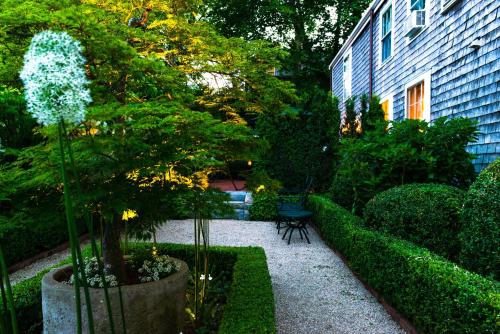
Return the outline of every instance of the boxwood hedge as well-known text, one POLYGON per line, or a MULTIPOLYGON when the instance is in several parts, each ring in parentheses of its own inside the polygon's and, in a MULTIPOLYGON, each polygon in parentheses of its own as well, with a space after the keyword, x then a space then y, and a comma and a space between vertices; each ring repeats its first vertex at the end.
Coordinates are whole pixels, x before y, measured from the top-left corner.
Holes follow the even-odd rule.
POLYGON ((362 220, 326 198, 319 196, 310 196, 309 204, 315 215, 315 221, 324 239, 346 257, 351 268, 356 273, 404 316, 411 321, 420 333, 498 333, 498 319, 500 308, 500 289, 497 283, 463 269, 426 249, 417 246, 409 242, 378 232, 370 230, 362 226, 362 220))
POLYGON ((460 248, 459 234, 460 230, 460 212, 464 198, 465 192, 460 189, 450 186, 438 184, 408 184, 389 189, 378 194, 366 204, 364 211, 365 225, 376 230, 394 235, 429 249, 436 253, 454 261, 458 259, 460 248))
POLYGON ((498 159, 483 170, 480 174, 467 193, 462 212, 462 223, 463 227, 461 235, 462 249, 460 256, 462 264, 469 269, 485 275, 491 276, 497 280, 500 280, 500 159, 498 159))
MULTIPOLYGON (((275 320, 274 297, 264 249, 255 247, 211 247, 211 264, 232 270, 232 284, 218 332, 222 334, 244 334, 248 333, 263 334, 275 334, 275 320)), ((16 284, 13 289, 19 323, 23 333, 40 333, 42 324, 41 299, 41 279, 48 269, 41 272, 32 278, 16 284)), ((159 244, 158 251, 185 260, 191 268, 194 261, 194 247, 189 245, 159 244)), ((132 248, 142 248, 149 245, 140 243, 131 245, 132 248)), ((66 260, 59 265, 70 262, 66 260)))

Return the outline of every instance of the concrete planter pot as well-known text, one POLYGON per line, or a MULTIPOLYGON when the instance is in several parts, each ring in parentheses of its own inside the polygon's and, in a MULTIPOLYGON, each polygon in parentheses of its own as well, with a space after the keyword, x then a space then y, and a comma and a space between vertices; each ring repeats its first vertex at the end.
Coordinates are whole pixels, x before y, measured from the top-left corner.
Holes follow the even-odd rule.
MULTIPOLYGON (((173 260, 180 263, 180 270, 176 273, 158 281, 133 285, 121 286, 127 333, 151 333, 180 334, 184 325, 187 282, 189 273, 187 264, 179 259, 173 260)), ((44 276, 42 282, 42 293, 43 333, 47 334, 58 333, 76 333, 76 312, 74 290, 73 286, 63 282, 72 268, 68 265, 51 271, 44 276)), ((109 321, 103 289, 90 288, 94 321, 95 333, 110 333, 109 321)), ((122 326, 118 288, 109 288, 109 293, 113 311, 113 317, 116 333, 123 333, 122 326)), ((83 289, 81 289, 83 332, 88 334, 88 328, 85 301, 83 289)))

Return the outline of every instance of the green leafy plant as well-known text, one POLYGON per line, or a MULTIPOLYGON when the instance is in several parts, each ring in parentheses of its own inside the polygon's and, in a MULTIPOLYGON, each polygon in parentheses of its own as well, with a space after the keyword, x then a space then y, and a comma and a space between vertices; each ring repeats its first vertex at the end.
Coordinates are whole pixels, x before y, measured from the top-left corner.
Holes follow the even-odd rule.
POLYGON ((460 256, 461 263, 467 268, 471 270, 498 280, 500 279, 500 166, 500 159, 497 159, 479 174, 478 178, 471 186, 467 193, 461 214, 462 226, 461 240, 462 248, 460 256))
POLYGON ((330 184, 332 175, 332 168, 337 150, 339 122, 338 100, 329 94, 315 87, 309 91, 301 95, 301 102, 282 113, 264 114, 257 121, 256 132, 269 144, 269 149, 262 154, 258 162, 260 167, 264 169, 271 178, 279 180, 284 188, 302 188, 308 176, 313 176, 319 188, 326 184, 330 184))
POLYGON ((277 209, 278 195, 276 192, 261 190, 253 194, 253 202, 249 210, 250 218, 251 220, 268 221, 274 221, 277 215, 277 209))
POLYGON ((469 119, 459 118, 450 119, 440 118, 430 125, 423 121, 407 120, 392 123, 388 130, 386 122, 377 122, 374 130, 366 131, 361 138, 347 138, 342 140, 339 152, 339 162, 330 191, 333 200, 356 213, 361 213, 365 203, 377 193, 395 186, 411 183, 441 183, 463 188, 467 188, 473 180, 475 175, 472 163, 473 156, 465 150, 468 143, 476 140, 477 129, 475 122, 469 119))
POLYGON ((370 228, 383 232, 391 234, 419 245, 425 247, 438 254, 456 262, 460 248, 460 244, 458 236, 461 229, 459 214, 466 192, 452 186, 433 184, 409 184, 392 188, 378 194, 366 204, 364 211, 365 225, 370 228))

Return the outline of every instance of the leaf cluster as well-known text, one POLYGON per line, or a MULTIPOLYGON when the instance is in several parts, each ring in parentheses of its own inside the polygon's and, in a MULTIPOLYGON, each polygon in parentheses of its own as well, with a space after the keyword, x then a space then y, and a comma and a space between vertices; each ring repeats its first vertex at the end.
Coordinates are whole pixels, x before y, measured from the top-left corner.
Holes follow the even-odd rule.
POLYGON ((392 122, 390 127, 384 122, 379 122, 374 130, 366 131, 361 138, 344 138, 341 142, 339 154, 340 160, 331 189, 331 195, 334 201, 349 209, 360 212, 366 202, 376 194, 393 186, 411 183, 442 183, 466 189, 473 181, 475 174, 472 163, 473 155, 466 151, 467 143, 477 140, 477 129, 474 121, 463 118, 448 119, 444 118, 437 119, 431 126, 424 121, 408 120, 397 122, 392 122))

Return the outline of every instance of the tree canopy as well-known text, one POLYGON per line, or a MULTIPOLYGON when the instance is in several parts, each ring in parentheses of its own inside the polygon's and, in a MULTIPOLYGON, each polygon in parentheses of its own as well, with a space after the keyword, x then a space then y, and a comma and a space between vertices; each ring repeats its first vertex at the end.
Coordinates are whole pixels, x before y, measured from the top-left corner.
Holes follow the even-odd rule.
POLYGON ((214 24, 223 35, 243 37, 248 40, 263 39, 283 45, 289 52, 285 69, 294 76, 294 81, 300 87, 304 85, 318 84, 325 89, 329 88, 328 64, 338 51, 359 20, 361 15, 371 1, 367 0, 355 0, 351 1, 337 0, 317 0, 313 1, 301 0, 206 0, 204 7, 204 18, 214 24))

